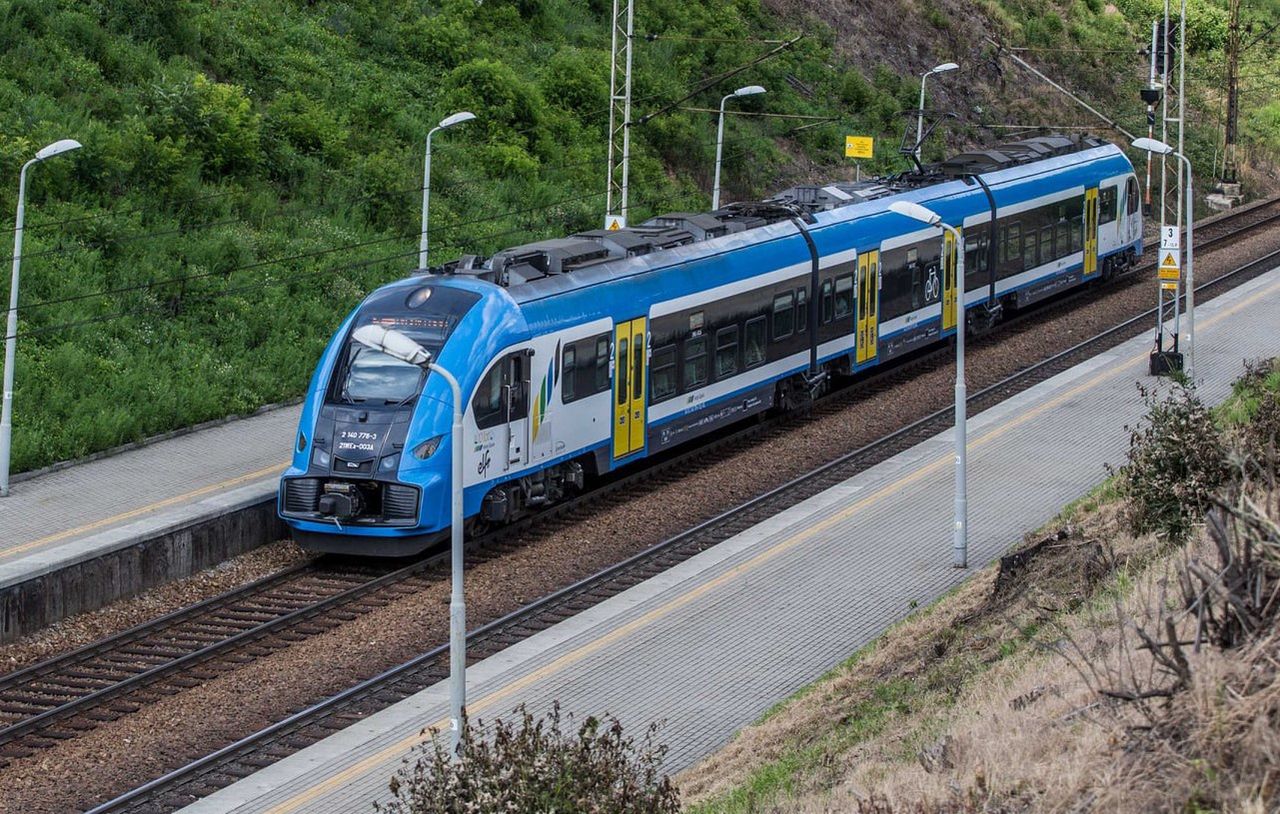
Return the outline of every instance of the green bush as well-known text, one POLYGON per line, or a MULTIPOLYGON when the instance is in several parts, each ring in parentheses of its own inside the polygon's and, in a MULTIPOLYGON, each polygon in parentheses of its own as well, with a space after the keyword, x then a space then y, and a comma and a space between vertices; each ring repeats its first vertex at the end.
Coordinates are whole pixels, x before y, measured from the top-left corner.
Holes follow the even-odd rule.
POLYGON ((1184 541, 1212 503, 1213 494, 1232 476, 1227 450, 1212 413, 1196 395, 1192 386, 1178 383, 1171 393, 1161 399, 1155 392, 1140 388, 1147 408, 1144 424, 1131 430, 1127 464, 1119 472, 1119 489, 1128 498, 1130 527, 1137 534, 1153 532, 1174 544, 1184 541))
POLYGON ((667 748, 655 743, 656 725, 651 725, 639 741, 625 735, 617 719, 589 717, 573 731, 562 728, 562 717, 558 703, 546 717, 537 719, 522 706, 517 711, 519 722, 497 720, 488 734, 480 723, 465 722, 459 760, 453 760, 438 736, 417 748, 419 757, 396 774, 388 784, 394 799, 386 805, 374 803, 374 810, 388 814, 496 814, 500 812, 580 814, 676 814, 680 809, 677 791, 660 767, 667 748))

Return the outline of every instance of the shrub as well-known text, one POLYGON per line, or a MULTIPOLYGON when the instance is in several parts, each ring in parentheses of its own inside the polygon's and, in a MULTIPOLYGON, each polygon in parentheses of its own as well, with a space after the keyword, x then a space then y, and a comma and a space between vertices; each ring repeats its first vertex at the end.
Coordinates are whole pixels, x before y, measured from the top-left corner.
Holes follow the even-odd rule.
POLYGON ((1180 384, 1164 399, 1139 386, 1148 409, 1143 426, 1131 430, 1127 464, 1120 471, 1120 489, 1129 500, 1129 521, 1134 534, 1153 532, 1173 543, 1182 542, 1210 505, 1213 492, 1227 482, 1230 472, 1226 449, 1209 410, 1188 385, 1180 384))
POLYGON ((480 722, 465 721, 460 760, 453 761, 437 737, 418 747, 420 757, 400 770, 388 784, 395 799, 386 805, 374 804, 374 810, 388 814, 488 814, 492 812, 555 812, 559 814, 676 814, 679 810, 678 793, 660 768, 667 747, 654 744, 657 725, 650 725, 639 742, 625 735, 617 719, 588 717, 573 733, 562 730, 562 718, 558 703, 544 719, 537 719, 522 706, 516 710, 519 722, 496 720, 487 738, 480 722))

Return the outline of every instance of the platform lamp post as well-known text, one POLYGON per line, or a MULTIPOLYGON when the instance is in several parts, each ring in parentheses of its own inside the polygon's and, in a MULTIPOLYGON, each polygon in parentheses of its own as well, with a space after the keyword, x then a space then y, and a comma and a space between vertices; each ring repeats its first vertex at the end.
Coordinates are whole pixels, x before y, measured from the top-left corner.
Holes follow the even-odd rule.
POLYGON ((917 162, 921 161, 921 141, 923 137, 923 129, 925 94, 925 83, 928 76, 956 70, 960 67, 955 62, 947 62, 938 65, 923 74, 921 78, 917 125, 917 134, 915 156, 917 162))
POLYGON ((72 139, 63 139, 48 145, 37 152, 35 156, 24 164, 20 173, 19 193, 14 230, 14 245, 9 306, 5 339, 5 360, 2 402, 0 409, 0 497, 9 496, 9 476, 11 453, 12 403, 18 315, 18 293, 24 225, 26 176, 32 166, 45 160, 80 148, 82 144, 72 139))
POLYGON ((740 87, 732 93, 723 97, 719 107, 713 189, 712 202, 712 211, 719 209, 720 189, 720 181, 722 154, 725 109, 727 101, 732 98, 744 97, 766 93, 766 89, 758 85, 740 87))
POLYGON ((956 286, 957 290, 955 312, 956 336, 955 423, 954 439, 955 455, 955 479, 953 535, 953 567, 967 568, 967 493, 966 470, 967 465, 965 351, 965 314, 964 295, 965 291, 964 246, 960 231, 944 222, 937 213, 914 202, 898 201, 889 205, 891 211, 931 226, 939 226, 952 234, 956 249, 956 286))
POLYGON ((1195 362, 1194 299, 1193 212, 1194 199, 1192 185, 1192 168, 1189 159, 1164 142, 1151 138, 1136 138, 1132 143, 1134 147, 1158 155, 1170 155, 1181 161, 1186 173, 1185 194, 1186 250, 1186 314, 1188 326, 1187 339, 1187 360, 1185 372, 1188 379, 1193 379, 1195 362))
POLYGON ((464 567, 463 490, 463 464, 462 397, 459 382, 447 369, 431 361, 431 353, 405 334, 377 325, 365 325, 352 332, 353 339, 363 345, 405 362, 439 374, 446 380, 452 392, 451 465, 451 579, 450 622, 450 753, 456 760, 459 756, 466 699, 466 647, 465 598, 463 589, 464 567))
POLYGON ((432 137, 437 131, 455 126, 475 119, 476 115, 467 111, 461 111, 453 114, 441 120, 439 124, 428 132, 426 139, 424 166, 420 246, 418 262, 418 269, 427 269, 428 257, 428 223, 431 161, 431 143, 432 137))

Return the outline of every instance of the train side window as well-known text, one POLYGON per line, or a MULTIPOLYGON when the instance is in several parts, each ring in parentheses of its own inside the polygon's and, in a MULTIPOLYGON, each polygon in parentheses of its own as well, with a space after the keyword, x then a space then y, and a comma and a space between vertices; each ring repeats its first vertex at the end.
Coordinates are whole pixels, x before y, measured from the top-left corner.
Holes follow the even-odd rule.
POLYGON ((503 382, 503 370, 506 364, 505 360, 499 360, 490 370, 478 386, 472 402, 472 408, 478 429, 486 429, 502 423, 504 417, 503 382))
POLYGON ((719 329, 716 334, 716 380, 722 380, 736 373, 737 365, 738 327, 735 325, 719 329))
POLYGON ((829 324, 833 319, 834 315, 832 285, 832 281, 828 279, 822 282, 821 289, 821 324, 829 324))
POLYGON ((650 362, 651 389, 650 402, 655 403, 662 401, 674 395, 678 389, 676 365, 676 348, 669 345, 653 352, 650 362))
POLYGON ((618 355, 619 363, 616 367, 617 382, 616 393, 617 406, 623 406, 628 403, 629 390, 628 383, 629 358, 628 351, 628 340, 624 338, 619 341, 619 351, 618 355))
POLYGON ((796 334, 805 333, 807 329, 808 308, 807 303, 807 289, 801 288, 796 290, 796 334))
POLYGON ((1040 239, 1039 256, 1041 264, 1050 262, 1053 258, 1053 225, 1048 225, 1041 228, 1040 233, 1040 239))
POLYGON ((851 314, 853 310, 853 275, 846 275, 835 279, 834 315, 837 320, 851 314))
POLYGON ((1016 264, 1020 262, 1021 258, 1021 224, 1015 223, 1008 226, 1005 230, 1005 238, 1003 248, 1003 260, 1005 263, 1016 264))
POLYGON ((790 337, 794 331, 794 295, 789 291, 774 297, 772 313, 772 341, 777 342, 790 337))
POLYGON ((1037 238, 1035 232, 1030 230, 1023 235, 1022 244, 1022 254, 1023 270, 1029 270, 1037 267, 1036 256, 1036 252, 1037 238))
POLYGON ((645 343, 641 341, 633 342, 632 357, 632 400, 638 400, 643 396, 644 382, 645 343))
POLYGON ((1071 243, 1072 243, 1073 224, 1064 219, 1058 222, 1056 226, 1056 256, 1060 258, 1065 257, 1072 253, 1071 243))
POLYGON ((1070 223, 1071 241, 1071 252, 1083 251, 1084 235, 1084 229, 1083 214, 1073 216, 1070 223))
POLYGON ((569 344, 563 349, 561 374, 562 380, 562 402, 568 404, 576 399, 576 345, 569 344))
POLYGON ((1117 215, 1117 187, 1105 187, 1100 189, 1098 202, 1099 212, 1098 224, 1104 224, 1114 222, 1117 215))
POLYGON ((706 336, 688 339, 684 343, 683 385, 685 393, 706 384, 708 377, 708 363, 707 352, 708 340, 706 336))
POLYGON ((747 321, 744 330, 744 364, 747 369, 760 365, 765 361, 766 355, 765 349, 766 343, 766 320, 764 316, 759 316, 747 321))
POLYGON ((507 357, 508 375, 504 381, 510 388, 509 394, 510 402, 509 406, 510 416, 516 418, 527 417, 529 413, 529 396, 526 381, 527 377, 525 372, 528 365, 528 359, 523 352, 518 352, 507 357))
POLYGON ((1127 200, 1126 213, 1131 216, 1138 211, 1139 203, 1139 194, 1137 180, 1131 176, 1126 182, 1127 200))
POLYGON ((610 386, 609 368, 610 354, 609 335, 605 334, 596 338, 596 346, 594 380, 594 393, 606 392, 610 386))

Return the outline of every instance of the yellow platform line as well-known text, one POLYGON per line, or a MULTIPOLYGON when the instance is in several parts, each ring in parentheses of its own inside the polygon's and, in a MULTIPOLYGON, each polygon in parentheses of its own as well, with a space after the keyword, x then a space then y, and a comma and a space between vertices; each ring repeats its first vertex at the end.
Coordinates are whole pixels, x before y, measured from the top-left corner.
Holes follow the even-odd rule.
MULTIPOLYGON (((949 452, 902 478, 881 488, 847 508, 792 535, 737 566, 600 637, 564 654, 546 665, 493 692, 469 707, 471 712, 483 712, 508 699, 518 692, 584 659, 607 646, 667 616, 717 588, 762 566, 817 534, 849 519, 869 506, 952 463, 954 456, 949 452)), ((421 734, 414 733, 366 757, 301 793, 269 809, 267 814, 287 814, 338 788, 406 751, 421 741, 421 734)), ((1102 383, 1127 371, 1129 366, 1147 357, 1145 350, 1107 368, 1070 389, 988 431, 969 445, 970 450, 982 447, 1049 410, 1102 383)), ((1279 281, 1205 320, 1200 327, 1206 328, 1280 289, 1279 281)), ((450 723, 446 717, 424 728, 442 730, 450 723)))
POLYGON ((278 475, 286 469, 288 465, 273 465, 250 473, 209 485, 175 496, 151 503, 145 506, 49 535, 0 551, 0 560, 57 542, 129 520, 161 509, 213 493, 233 488, 240 485, 272 475, 278 475))

